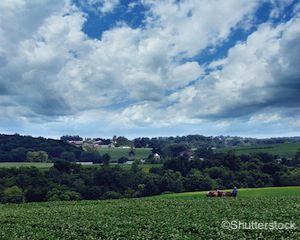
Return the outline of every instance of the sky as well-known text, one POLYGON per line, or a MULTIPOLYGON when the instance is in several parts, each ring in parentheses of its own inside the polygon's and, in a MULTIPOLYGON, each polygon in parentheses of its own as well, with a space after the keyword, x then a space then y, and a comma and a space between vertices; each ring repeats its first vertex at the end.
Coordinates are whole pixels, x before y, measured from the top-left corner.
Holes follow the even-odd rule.
POLYGON ((111 137, 115 135, 131 138, 142 136, 172 136, 192 134, 200 134, 210 136, 224 135, 257 137, 300 136, 300 1, 293 0, 108 0, 0 0, 0 133, 39 136, 58 138, 63 135, 79 135, 85 137, 111 137))

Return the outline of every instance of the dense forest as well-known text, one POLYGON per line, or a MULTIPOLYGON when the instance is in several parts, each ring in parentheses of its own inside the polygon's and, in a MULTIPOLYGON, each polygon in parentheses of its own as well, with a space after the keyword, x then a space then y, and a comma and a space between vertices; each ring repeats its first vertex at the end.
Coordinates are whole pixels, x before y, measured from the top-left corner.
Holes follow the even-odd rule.
POLYGON ((41 170, 34 167, 28 168, 14 168, 8 169, 0 168, 0 201, 3 203, 13 202, 11 203, 46 201, 63 200, 96 199, 121 198, 124 197, 130 198, 154 195, 166 192, 198 191, 203 190, 230 188, 234 186, 241 187, 255 187, 300 185, 300 152, 297 152, 294 158, 289 160, 284 158, 280 159, 268 154, 260 154, 237 156, 233 154, 223 153, 216 154, 206 149, 199 149, 195 152, 199 154, 192 159, 186 155, 178 155, 167 159, 161 167, 157 167, 151 168, 149 173, 142 171, 137 163, 132 164, 131 169, 124 169, 118 166, 110 166, 108 161, 99 169, 92 167, 86 167, 63 160, 57 160, 51 168, 47 170, 41 170))
POLYGON ((0 134, 0 162, 23 162, 27 161, 38 162, 42 162, 53 161, 57 158, 62 158, 67 160, 74 161, 77 159, 80 159, 83 150, 60 140, 48 139, 41 137, 21 136, 17 134, 12 135, 8 135, 0 134))

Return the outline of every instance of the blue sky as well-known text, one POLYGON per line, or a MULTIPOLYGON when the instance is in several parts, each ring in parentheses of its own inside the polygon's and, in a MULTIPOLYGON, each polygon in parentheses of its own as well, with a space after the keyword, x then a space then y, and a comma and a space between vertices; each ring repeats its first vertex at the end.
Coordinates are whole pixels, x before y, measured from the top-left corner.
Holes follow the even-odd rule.
POLYGON ((66 134, 74 134, 86 137, 110 137, 114 135, 124 135, 130 138, 141 136, 163 136, 192 134, 253 136, 258 137, 291 136, 300 135, 300 68, 300 2, 295 0, 230 0, 226 1, 212 0, 158 0, 46 0, 42 1, 24 0, 1 0, 0 5, 0 132, 52 137, 56 138, 66 134))

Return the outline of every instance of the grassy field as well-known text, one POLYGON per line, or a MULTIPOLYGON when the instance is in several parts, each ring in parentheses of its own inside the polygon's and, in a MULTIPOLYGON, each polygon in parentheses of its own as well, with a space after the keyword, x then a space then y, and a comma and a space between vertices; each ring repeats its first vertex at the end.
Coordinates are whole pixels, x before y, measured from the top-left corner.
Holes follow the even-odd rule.
MULTIPOLYGON (((0 163, 0 168, 8 168, 31 167, 36 167, 40 169, 48 169, 53 166, 53 163, 45 163, 27 162, 7 162, 3 163, 0 163)), ((149 172, 150 168, 155 167, 159 167, 163 165, 161 164, 140 164, 139 167, 145 172, 149 172)), ((99 168, 103 165, 101 164, 94 164, 90 165, 81 165, 85 168, 99 168)), ((125 169, 130 169, 132 165, 128 164, 120 164, 116 166, 118 166, 125 169)), ((111 165, 113 167, 117 165, 111 165)))
MULTIPOLYGON (((300 220, 299 216, 300 210, 300 187, 290 188, 246 189, 240 191, 240 195, 237 199, 227 198, 206 198, 203 193, 197 193, 191 198, 192 193, 175 194, 175 199, 165 195, 155 198, 128 199, 99 201, 34 203, 17 205, 9 204, 0 206, 0 239, 21 240, 29 239, 33 240, 42 239, 56 240, 61 239, 103 239, 107 240, 112 239, 136 240, 149 239, 171 239, 177 240, 188 239, 192 240, 203 239, 300 239, 300 220), (266 224, 271 223, 294 223, 297 229, 260 229, 231 229, 227 224, 236 221, 246 224, 253 222, 266 224)), ((229 225, 234 228, 236 225, 229 225)))
POLYGON ((24 167, 30 167, 45 168, 49 168, 53 166, 53 163, 49 163, 35 162, 1 162, 0 164, 0 168, 10 168, 17 167, 15 168, 24 167))
POLYGON ((226 148, 218 149, 217 151, 221 152, 234 151, 237 155, 256 153, 260 152, 269 153, 274 155, 278 155, 278 156, 291 158, 295 156, 296 152, 300 149, 300 143, 283 143, 283 144, 263 145, 251 147, 244 147, 226 148))
POLYGON ((130 150, 131 149, 113 148, 100 148, 99 151, 101 154, 105 154, 106 153, 110 155, 112 159, 113 160, 117 160, 121 157, 126 157, 130 159, 136 159, 138 160, 147 158, 151 152, 151 148, 136 148, 135 151, 135 155, 133 156, 129 156, 128 154, 130 150))
MULTIPOLYGON (((292 186, 290 187, 278 187, 260 188, 256 188, 238 189, 238 197, 241 198, 265 197, 272 197, 293 196, 300 196, 300 187, 296 187, 292 186)), ((207 191, 204 191, 200 192, 187 192, 181 193, 163 194, 158 196, 154 196, 150 198, 175 198, 186 199, 201 198, 206 197, 206 195, 207 191)), ((227 190, 221 190, 224 191, 230 191, 233 189, 229 189, 227 190)))

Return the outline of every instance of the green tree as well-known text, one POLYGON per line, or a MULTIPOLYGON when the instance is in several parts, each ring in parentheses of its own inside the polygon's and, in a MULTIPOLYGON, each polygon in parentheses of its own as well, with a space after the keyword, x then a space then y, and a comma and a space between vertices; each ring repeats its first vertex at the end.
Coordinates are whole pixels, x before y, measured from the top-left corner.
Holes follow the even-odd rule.
POLYGON ((106 166, 107 165, 109 164, 111 157, 109 154, 106 153, 102 156, 103 162, 106 166))
POLYGON ((14 186, 9 188, 4 189, 3 194, 2 202, 3 201, 5 203, 22 203, 24 200, 24 195, 22 189, 21 190, 18 186, 14 186))
POLYGON ((68 173, 71 171, 71 163, 67 161, 60 159, 59 159, 55 161, 53 167, 59 171, 59 172, 63 172, 68 173))
POLYGON ((44 151, 30 151, 28 152, 27 152, 26 156, 26 160, 29 162, 47 162, 48 160, 48 154, 44 151))
POLYGON ((23 147, 17 147, 19 148, 12 149, 11 152, 12 157, 14 161, 18 162, 22 162, 26 161, 26 157, 27 149, 23 147))
POLYGON ((60 158, 61 158, 67 161, 74 162, 76 161, 76 157, 74 153, 73 152, 69 152, 65 151, 66 152, 62 152, 60 158))
POLYGON ((215 188, 216 184, 216 182, 209 177, 205 175, 203 175, 200 171, 196 170, 193 169, 184 180, 184 185, 185 191, 198 191, 209 190, 215 188))
POLYGON ((77 192, 71 190, 65 187, 55 187, 47 193, 47 199, 50 201, 71 201, 80 200, 81 198, 80 194, 77 192))

